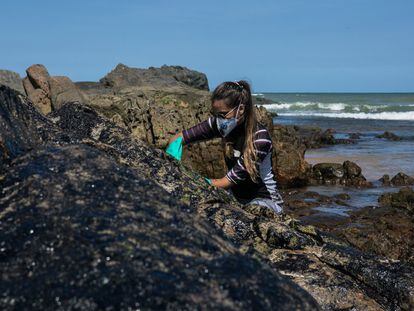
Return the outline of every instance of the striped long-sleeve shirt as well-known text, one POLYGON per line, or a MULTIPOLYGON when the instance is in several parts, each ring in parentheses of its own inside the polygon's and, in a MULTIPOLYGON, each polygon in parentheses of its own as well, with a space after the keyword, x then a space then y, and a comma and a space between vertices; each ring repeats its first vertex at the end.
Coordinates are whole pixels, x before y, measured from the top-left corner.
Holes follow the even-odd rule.
POLYGON ((256 183, 252 180, 245 166, 243 152, 245 141, 245 136, 244 123, 240 124, 226 137, 222 137, 217 127, 216 119, 213 115, 206 120, 188 129, 182 131, 184 144, 220 137, 223 139, 226 144, 230 144, 233 148, 232 156, 226 156, 225 158, 228 169, 226 176, 234 185, 231 190, 238 201, 242 203, 247 203, 255 198, 267 198, 271 199, 277 203, 282 204, 283 200, 278 190, 272 166, 272 155, 273 147, 270 135, 268 131, 262 124, 258 123, 258 127, 254 135, 254 140, 255 150, 257 157, 257 168, 260 175, 256 183))

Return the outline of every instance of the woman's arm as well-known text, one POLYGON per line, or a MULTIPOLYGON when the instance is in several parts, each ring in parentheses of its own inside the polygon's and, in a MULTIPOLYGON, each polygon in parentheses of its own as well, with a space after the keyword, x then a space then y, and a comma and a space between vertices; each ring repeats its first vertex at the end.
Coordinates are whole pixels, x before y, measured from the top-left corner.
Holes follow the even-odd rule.
POLYGON ((203 121, 198 124, 194 126, 184 130, 181 132, 183 137, 183 144, 187 144, 199 141, 204 140, 210 139, 218 137, 222 137, 218 130, 215 117, 209 117, 207 120, 203 121))

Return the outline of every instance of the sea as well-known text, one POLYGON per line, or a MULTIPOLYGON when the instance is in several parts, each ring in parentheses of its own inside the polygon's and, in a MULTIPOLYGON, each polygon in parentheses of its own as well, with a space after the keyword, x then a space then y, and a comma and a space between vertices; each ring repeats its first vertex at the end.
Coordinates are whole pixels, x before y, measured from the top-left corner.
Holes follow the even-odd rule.
MULTIPOLYGON (((414 93, 257 93, 253 96, 265 98, 272 102, 264 105, 269 111, 278 113, 273 120, 275 124, 310 126, 316 126, 325 129, 334 129, 336 138, 348 138, 349 133, 360 133, 360 138, 357 144, 344 144, 330 146, 318 149, 310 149, 306 151, 305 158, 309 163, 314 164, 324 162, 332 162, 341 163, 346 160, 355 161, 362 169, 362 174, 376 185, 376 189, 364 190, 357 190, 350 188, 335 186, 328 186, 308 187, 309 190, 332 194, 344 192, 350 193, 353 206, 357 208, 369 205, 376 205, 378 197, 381 193, 389 191, 397 191, 397 188, 382 187, 378 181, 385 173, 392 177, 400 171, 414 177, 414 93), (402 138, 398 142, 375 137, 388 130, 402 138)), ((339 211, 328 207, 328 210, 337 213, 343 213, 347 211, 339 207, 339 211)))

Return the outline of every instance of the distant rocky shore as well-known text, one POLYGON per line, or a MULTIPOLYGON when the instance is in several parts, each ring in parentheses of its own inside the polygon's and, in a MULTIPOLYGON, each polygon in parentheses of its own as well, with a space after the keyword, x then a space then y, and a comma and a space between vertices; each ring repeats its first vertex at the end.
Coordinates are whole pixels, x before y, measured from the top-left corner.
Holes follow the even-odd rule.
MULTIPOLYGON (((363 175, 362 169, 354 162, 308 164, 304 157, 307 148, 318 148, 336 143, 357 144, 358 132, 347 139, 335 139, 332 130, 273 124, 272 115, 263 107, 257 107, 259 118, 271 132, 275 151, 273 158, 279 184, 283 188, 288 206, 288 215, 279 217, 259 206, 242 207, 225 191, 208 186, 200 176, 220 177, 226 172, 220 139, 199 143, 185 148, 182 163, 178 163, 162 152, 172 134, 207 118, 210 104, 207 76, 181 66, 140 69, 120 64, 98 82, 73 82, 66 76, 51 76, 43 65, 29 66, 25 79, 10 71, 0 71, 0 186, 1 271, 2 275, 0 307, 4 309, 149 309, 193 309, 198 305, 208 309, 227 309, 334 310, 408 310, 414 308, 414 210, 413 177, 400 173, 392 178, 385 176, 380 180, 383 184, 402 188, 399 192, 382 195, 377 207, 367 207, 331 226, 312 227, 296 220, 305 205, 313 204, 308 199, 347 203, 348 196, 325 197, 317 193, 302 193, 300 188, 307 185, 345 185, 357 188, 375 187, 363 175)), ((384 133, 383 138, 397 140, 393 135, 384 133)))

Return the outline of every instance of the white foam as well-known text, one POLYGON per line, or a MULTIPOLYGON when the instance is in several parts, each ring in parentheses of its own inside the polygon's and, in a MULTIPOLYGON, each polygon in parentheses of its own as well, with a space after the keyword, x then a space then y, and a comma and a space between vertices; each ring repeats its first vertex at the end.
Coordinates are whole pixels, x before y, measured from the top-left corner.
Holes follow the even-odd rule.
POLYGON ((328 113, 308 112, 286 113, 278 113, 279 115, 284 116, 314 116, 334 118, 343 118, 364 119, 368 119, 391 120, 414 120, 414 110, 409 112, 391 112, 369 113, 328 113))
POLYGON ((273 109, 275 110, 282 109, 303 108, 313 106, 317 109, 324 109, 328 110, 339 111, 345 109, 346 105, 347 104, 341 103, 331 103, 309 102, 298 102, 286 103, 280 102, 282 103, 267 104, 263 104, 266 108, 271 110, 273 109))

